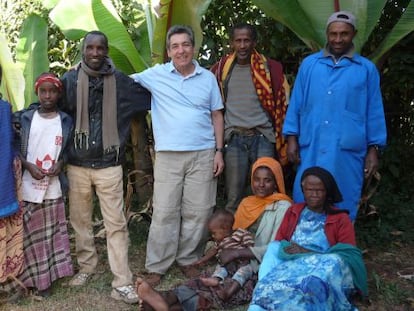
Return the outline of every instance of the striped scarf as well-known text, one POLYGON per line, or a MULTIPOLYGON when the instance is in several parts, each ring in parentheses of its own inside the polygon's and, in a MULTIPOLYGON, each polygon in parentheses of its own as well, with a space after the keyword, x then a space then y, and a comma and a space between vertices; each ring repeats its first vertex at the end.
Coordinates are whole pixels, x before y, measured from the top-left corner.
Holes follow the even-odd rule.
POLYGON ((100 71, 95 71, 90 68, 82 61, 79 66, 79 69, 77 85, 77 109, 75 133, 75 147, 88 149, 89 145, 89 90, 89 76, 94 77, 103 77, 104 82, 103 89, 102 116, 102 137, 104 153, 108 153, 115 150, 119 156, 120 143, 118 131, 117 118, 116 83, 114 72, 115 72, 115 67, 110 58, 106 58, 104 65, 100 71))

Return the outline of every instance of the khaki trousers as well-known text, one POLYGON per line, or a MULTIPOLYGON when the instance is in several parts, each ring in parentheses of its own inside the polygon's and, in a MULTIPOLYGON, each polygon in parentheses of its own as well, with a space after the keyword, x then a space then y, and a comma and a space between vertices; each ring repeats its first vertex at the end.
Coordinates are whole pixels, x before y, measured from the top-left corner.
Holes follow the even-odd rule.
POLYGON ((80 267, 80 272, 85 273, 94 273, 98 262, 98 257, 94 241, 94 237, 92 225, 93 206, 92 201, 94 188, 99 201, 100 209, 102 214, 106 231, 107 249, 109 265, 114 277, 112 283, 112 287, 117 287, 132 284, 132 274, 128 265, 128 249, 129 239, 127 225, 123 210, 124 203, 123 198, 123 181, 122 166, 117 166, 100 169, 95 169, 70 165, 68 166, 69 192, 69 200, 70 222, 75 231, 77 260, 80 267))
POLYGON ((188 265, 200 258, 204 249, 207 234, 206 223, 208 218, 212 213, 216 201, 217 181, 213 174, 214 150, 205 150, 201 151, 177 152, 157 152, 154 168, 154 177, 153 214, 147 245, 146 270, 164 275, 168 269, 175 261, 180 265, 188 265))

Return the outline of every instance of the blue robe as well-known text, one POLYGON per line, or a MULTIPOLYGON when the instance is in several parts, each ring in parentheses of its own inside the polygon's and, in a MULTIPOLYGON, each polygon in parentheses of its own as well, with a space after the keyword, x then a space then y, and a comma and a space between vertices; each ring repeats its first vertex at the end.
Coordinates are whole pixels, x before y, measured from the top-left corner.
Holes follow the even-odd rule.
POLYGON ((365 272, 365 278, 360 280, 365 292, 366 286, 366 273, 361 254, 352 252, 353 246, 342 245, 341 250, 344 254, 348 248, 349 254, 348 258, 336 252, 330 246, 324 231, 324 224, 326 220, 326 215, 313 212, 305 208, 291 240, 301 246, 313 251, 309 253, 290 255, 283 252, 286 241, 275 241, 270 244, 261 264, 259 272, 259 281, 255 288, 249 311, 276 310, 318 311, 333 310, 344 311, 357 310, 350 302, 349 298, 356 290, 355 271, 365 272), (361 269, 352 270, 353 267, 361 269))
POLYGON ((298 168, 293 191, 293 198, 296 203, 304 201, 300 183, 300 179, 304 170, 312 166, 319 166, 328 170, 334 177, 344 198, 343 202, 335 205, 342 208, 349 210, 351 219, 355 220, 364 177, 364 163, 368 145, 384 146, 386 142, 386 127, 379 81, 379 74, 374 64, 365 58, 357 54, 353 54, 352 58, 343 57, 336 65, 331 57, 324 56, 324 52, 320 51, 305 58, 299 70, 294 86, 283 129, 283 136, 293 135, 297 136, 298 140, 301 162, 298 168))
POLYGON ((9 104, 0 99, 0 165, 0 216, 1 218, 9 216, 15 213, 18 209, 18 203, 16 197, 15 182, 13 168, 12 132, 11 119, 11 108, 9 104))

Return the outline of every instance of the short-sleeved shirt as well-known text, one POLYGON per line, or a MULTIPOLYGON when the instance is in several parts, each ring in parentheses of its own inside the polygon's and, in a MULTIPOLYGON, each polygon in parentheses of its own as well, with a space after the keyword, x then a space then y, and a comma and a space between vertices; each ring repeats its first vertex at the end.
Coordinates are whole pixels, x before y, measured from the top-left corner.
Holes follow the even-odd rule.
POLYGON ((209 149, 215 147, 215 138, 211 115, 212 111, 223 109, 222 100, 216 79, 211 72, 199 66, 199 64, 194 60, 195 69, 193 73, 184 77, 176 70, 172 62, 156 65, 140 73, 132 75, 132 77, 150 91, 152 95, 151 106, 151 113, 155 144, 155 151, 195 151, 209 149))

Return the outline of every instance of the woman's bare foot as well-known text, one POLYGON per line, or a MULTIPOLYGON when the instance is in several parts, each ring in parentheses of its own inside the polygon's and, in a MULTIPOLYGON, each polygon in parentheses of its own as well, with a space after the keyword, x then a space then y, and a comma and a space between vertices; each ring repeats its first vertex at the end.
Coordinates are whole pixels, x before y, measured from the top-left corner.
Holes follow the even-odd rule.
POLYGON ((168 311, 169 309, 167 302, 165 301, 163 297, 146 282, 141 278, 137 278, 136 283, 137 293, 140 299, 140 301, 139 306, 141 310, 146 308, 143 308, 145 303, 149 305, 157 311, 168 311))
POLYGON ((205 277, 200 277, 199 279, 205 286, 209 286, 214 287, 219 285, 220 281, 218 278, 214 277, 209 277, 203 278, 205 277))

